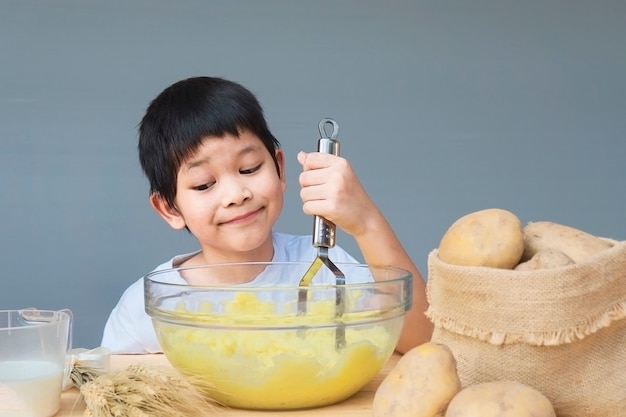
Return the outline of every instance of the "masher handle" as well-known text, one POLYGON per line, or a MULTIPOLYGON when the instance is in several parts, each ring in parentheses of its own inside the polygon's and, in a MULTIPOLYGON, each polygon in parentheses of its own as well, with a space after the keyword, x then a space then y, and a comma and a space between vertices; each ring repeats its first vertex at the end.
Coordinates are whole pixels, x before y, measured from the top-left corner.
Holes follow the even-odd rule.
MULTIPOLYGON (((320 139, 318 140, 317 151, 321 153, 333 154, 339 156, 340 144, 337 138, 339 130, 339 125, 334 119, 326 118, 320 121, 319 125, 320 139), (333 129, 330 135, 327 134, 325 128, 327 124, 331 124, 333 129)), ((322 247, 331 248, 335 246, 336 232, 336 225, 330 221, 321 216, 315 215, 313 229, 313 246, 318 248, 322 247)))

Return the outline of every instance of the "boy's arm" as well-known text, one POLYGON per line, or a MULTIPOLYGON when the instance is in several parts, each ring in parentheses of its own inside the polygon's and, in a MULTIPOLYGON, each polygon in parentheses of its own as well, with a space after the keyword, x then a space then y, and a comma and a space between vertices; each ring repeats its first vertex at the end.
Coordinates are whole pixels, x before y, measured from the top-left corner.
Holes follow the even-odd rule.
POLYGON ((306 214, 323 216, 354 237, 367 264, 374 265, 386 265, 406 269, 413 275, 413 306, 407 315, 404 327, 396 349, 402 353, 417 345, 430 340, 432 332, 432 323, 424 316, 427 306, 425 282, 418 269, 405 250, 388 222, 366 192, 348 161, 343 158, 328 154, 299 152, 298 159, 304 170, 300 175, 301 197, 304 203, 303 210, 306 214))
POLYGON ((377 209, 373 209, 371 214, 366 217, 365 222, 369 224, 360 235, 353 235, 360 249, 367 264, 376 265, 388 265, 408 270, 413 276, 412 307, 407 314, 403 329, 396 349, 399 353, 404 353, 413 347, 430 340, 433 328, 432 324, 424 314, 428 305, 426 298, 425 282, 420 272, 407 253, 387 221, 377 209))

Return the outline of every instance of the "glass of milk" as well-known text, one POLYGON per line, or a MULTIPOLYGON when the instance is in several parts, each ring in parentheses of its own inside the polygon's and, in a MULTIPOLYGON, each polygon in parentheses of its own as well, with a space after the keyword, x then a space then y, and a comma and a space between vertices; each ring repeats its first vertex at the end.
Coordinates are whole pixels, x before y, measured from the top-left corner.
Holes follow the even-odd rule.
POLYGON ((0 310, 0 417, 50 417, 57 413, 60 407, 63 382, 69 373, 71 365, 67 359, 71 347, 73 315, 69 309, 53 311, 29 308, 21 310, 0 310))

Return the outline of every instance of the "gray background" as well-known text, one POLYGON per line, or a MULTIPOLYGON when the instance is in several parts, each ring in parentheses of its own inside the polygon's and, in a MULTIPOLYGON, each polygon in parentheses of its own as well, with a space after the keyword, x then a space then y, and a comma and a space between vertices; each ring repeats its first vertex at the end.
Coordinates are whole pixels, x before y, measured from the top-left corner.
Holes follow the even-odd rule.
MULTIPOLYGON (((513 210, 523 221, 552 220, 604 236, 626 240, 626 193, 624 187, 626 147, 626 2, 622 0, 472 1, 225 1, 178 1, 0 0, 0 177, 3 185, 0 212, 0 248, 2 267, 0 308, 71 308, 75 314, 75 347, 97 347, 108 312, 128 285, 171 256, 195 249, 195 242, 183 232, 174 232, 148 207, 146 182, 139 168, 136 153, 137 125, 149 101, 168 84, 194 75, 219 75, 241 82, 255 92, 264 106, 270 127, 281 141, 288 158, 288 188, 284 213, 275 229, 295 233, 311 233, 312 219, 301 212, 297 181, 297 150, 315 150, 318 120, 329 115, 339 121, 343 155, 349 159, 426 276, 426 258, 451 223, 466 213, 491 206, 513 210)), ((337 243, 354 252, 356 247, 349 237, 340 232, 337 243)))

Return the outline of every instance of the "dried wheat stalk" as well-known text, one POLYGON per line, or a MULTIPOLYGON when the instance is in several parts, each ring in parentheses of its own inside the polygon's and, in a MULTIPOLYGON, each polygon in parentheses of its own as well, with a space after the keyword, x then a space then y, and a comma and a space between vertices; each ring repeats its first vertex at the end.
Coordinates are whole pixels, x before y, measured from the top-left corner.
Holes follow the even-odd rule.
POLYGON ((177 417, 202 416, 215 413, 217 403, 209 398, 206 391, 209 387, 207 383, 192 377, 182 376, 174 370, 150 367, 143 365, 131 365, 125 370, 106 373, 96 372, 85 368, 75 367, 72 373, 72 380, 79 389, 86 406, 85 417, 177 417))

